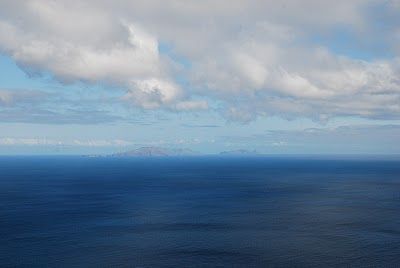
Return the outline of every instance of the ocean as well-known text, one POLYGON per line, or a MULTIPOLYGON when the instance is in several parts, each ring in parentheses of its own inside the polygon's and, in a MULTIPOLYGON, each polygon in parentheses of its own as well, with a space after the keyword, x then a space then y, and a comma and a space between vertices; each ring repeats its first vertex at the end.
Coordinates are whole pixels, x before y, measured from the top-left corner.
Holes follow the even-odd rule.
POLYGON ((400 267, 400 160, 381 157, 309 157, 305 156, 245 157, 116 158, 57 157, 0 157, 0 267, 400 267))

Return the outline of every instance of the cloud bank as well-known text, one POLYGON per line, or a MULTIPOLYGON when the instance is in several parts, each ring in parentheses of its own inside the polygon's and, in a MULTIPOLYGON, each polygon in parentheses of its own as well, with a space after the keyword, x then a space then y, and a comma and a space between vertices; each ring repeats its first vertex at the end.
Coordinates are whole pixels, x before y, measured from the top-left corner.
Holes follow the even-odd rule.
MULTIPOLYGON (((0 1, 0 51, 13 58, 18 65, 31 75, 49 74, 55 79, 64 84, 82 83, 122 88, 125 93, 120 99, 142 109, 165 109, 175 111, 183 111, 215 109, 230 120, 247 122, 259 116, 276 115, 287 118, 306 117, 322 121, 337 116, 357 116, 376 119, 400 119, 400 49, 399 45, 400 21, 396 16, 400 10, 399 1, 354 0, 350 1, 339 0, 334 2, 310 0, 302 1, 162 1, 157 0, 141 1, 51 1, 41 0, 17 1, 0 1), (344 42, 350 49, 346 52, 338 51, 335 46, 344 42), (364 50, 369 57, 357 57, 358 50, 364 50), (385 52, 368 48, 376 45, 385 52), (343 34, 351 35, 351 40, 344 39, 343 34), (386 27, 377 28, 378 22, 386 27)), ((0 103, 7 103, 10 98, 5 92, 0 93, 0 103)))

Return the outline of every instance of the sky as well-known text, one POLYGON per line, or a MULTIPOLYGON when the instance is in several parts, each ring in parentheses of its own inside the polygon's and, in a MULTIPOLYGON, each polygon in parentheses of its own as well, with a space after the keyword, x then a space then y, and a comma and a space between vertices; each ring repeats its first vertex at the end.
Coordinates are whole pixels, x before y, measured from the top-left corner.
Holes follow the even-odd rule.
POLYGON ((109 154, 146 146, 189 149, 206 154, 242 149, 275 154, 400 154, 400 15, 400 0, 272 1, 209 1, 148 0, 144 1, 0 0, 0 154, 109 154))

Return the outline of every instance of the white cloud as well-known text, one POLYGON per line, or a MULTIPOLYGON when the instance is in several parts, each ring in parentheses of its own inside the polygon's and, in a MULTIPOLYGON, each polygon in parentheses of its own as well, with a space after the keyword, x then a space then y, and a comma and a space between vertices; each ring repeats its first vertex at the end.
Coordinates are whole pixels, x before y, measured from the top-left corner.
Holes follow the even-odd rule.
MULTIPOLYGON (((73 83, 79 81, 91 84, 107 84, 124 88, 127 92, 123 99, 143 109, 166 109, 178 111, 209 109, 209 104, 202 99, 211 99, 220 104, 219 110, 230 119, 244 121, 272 114, 291 118, 301 116, 324 120, 336 116, 360 116, 370 118, 400 118, 400 60, 398 55, 389 58, 362 60, 353 58, 351 54, 341 55, 318 43, 316 36, 327 36, 344 29, 360 42, 367 41, 377 32, 369 10, 384 3, 374 0, 336 1, 332 2, 311 0, 301 1, 215 1, 174 1, 167 3, 159 0, 139 1, 36 1, 0 2, 0 50, 9 55, 29 73, 50 73, 62 83, 73 83), (190 63, 190 67, 181 66, 181 61, 158 50, 161 44, 170 44, 174 54, 190 63), (178 76, 184 76, 188 82, 183 85, 179 83, 178 76)), ((397 8, 399 1, 391 1, 378 12, 389 12, 388 7, 397 8)), ((396 36, 400 25, 391 25, 392 30, 385 34, 396 36)), ((0 102, 6 103, 8 97, 4 92, 0 97, 0 102)), ((393 53, 399 53, 398 48, 393 47, 393 53)))
POLYGON ((135 103, 139 106, 149 109, 159 108, 164 105, 168 105, 172 104, 175 100, 179 98, 182 93, 180 87, 177 85, 168 81, 156 79, 152 78, 154 79, 136 81, 133 83, 132 88, 125 96, 124 99, 133 101, 135 103))
POLYGON ((152 78, 152 79, 136 81, 132 84, 131 89, 124 95, 123 99, 145 109, 167 108, 178 111, 199 110, 203 110, 208 108, 208 103, 203 100, 185 100, 182 88, 178 85, 172 82, 165 80, 161 80, 152 78))
MULTIPOLYGON (((110 35, 106 43, 97 44, 97 40, 90 41, 83 37, 82 41, 68 38, 61 32, 53 32, 43 37, 42 31, 34 32, 27 29, 2 22, 0 26, 0 43, 4 51, 9 54, 21 65, 34 71, 40 72, 51 71, 53 75, 63 82, 85 81, 94 83, 101 82, 125 83, 132 79, 150 76, 157 76, 161 74, 161 62, 158 53, 156 39, 132 24, 128 25, 115 23, 115 27, 125 27, 126 33, 124 38, 112 40, 110 35)), ((97 26, 93 24, 93 29, 86 34, 96 34, 97 26)))

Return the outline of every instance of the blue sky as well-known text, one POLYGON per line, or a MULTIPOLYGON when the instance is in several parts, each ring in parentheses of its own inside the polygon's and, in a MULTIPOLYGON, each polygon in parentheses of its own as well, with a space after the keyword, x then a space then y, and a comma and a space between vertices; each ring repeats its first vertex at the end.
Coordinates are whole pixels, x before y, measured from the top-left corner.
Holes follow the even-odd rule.
POLYGON ((217 5, 207 1, 172 2, 167 6, 164 1, 115 1, 42 1, 5 1, 0 4, 0 154, 75 154, 119 152, 142 146, 188 148, 205 153, 241 149, 256 150, 263 153, 326 153, 387 154, 400 153, 400 46, 400 19, 396 15, 400 10, 399 1, 336 1, 332 3, 316 1, 290 1, 278 3, 274 1, 222 1, 217 5))

